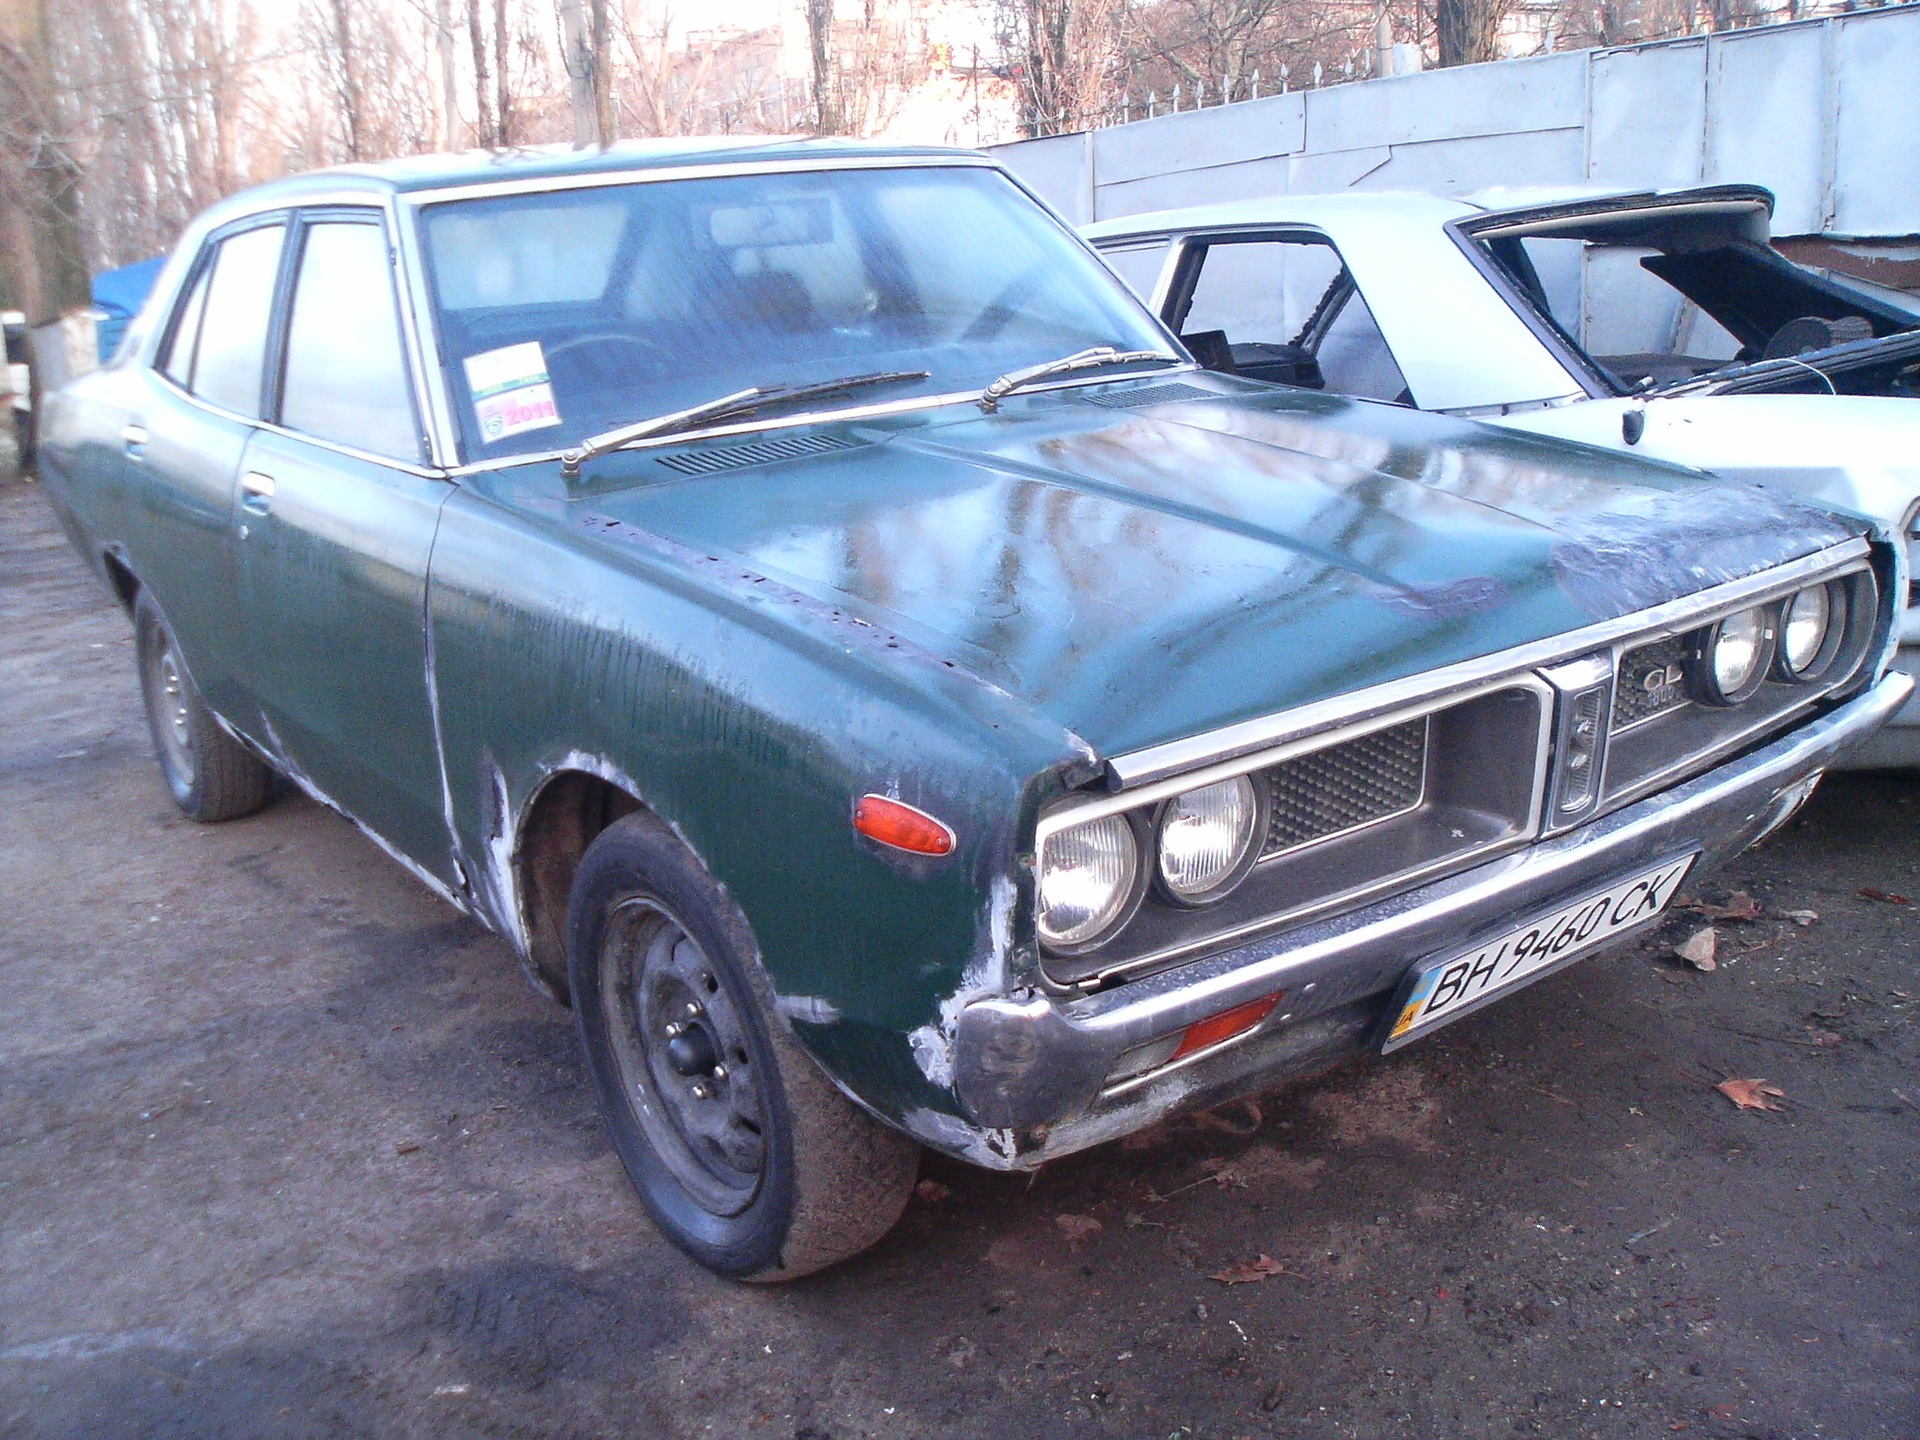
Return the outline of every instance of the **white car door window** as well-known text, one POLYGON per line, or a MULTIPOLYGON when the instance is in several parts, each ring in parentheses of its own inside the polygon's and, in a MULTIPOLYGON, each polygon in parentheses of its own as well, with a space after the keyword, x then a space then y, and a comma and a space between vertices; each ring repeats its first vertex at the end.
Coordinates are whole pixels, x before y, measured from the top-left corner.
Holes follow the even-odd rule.
POLYGON ((1407 385, 1386 341, 1336 249, 1327 241, 1308 238, 1258 238, 1212 242, 1203 247, 1187 313, 1178 326, 1203 361, 1223 370, 1230 355, 1233 371, 1254 378, 1302 385, 1344 395, 1406 403, 1407 385))

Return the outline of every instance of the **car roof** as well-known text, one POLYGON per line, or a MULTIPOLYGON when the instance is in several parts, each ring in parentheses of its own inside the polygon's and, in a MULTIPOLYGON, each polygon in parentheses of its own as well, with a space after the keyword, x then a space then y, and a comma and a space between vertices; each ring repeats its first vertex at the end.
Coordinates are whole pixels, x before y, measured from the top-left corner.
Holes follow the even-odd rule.
POLYGON ((1487 188, 1461 196, 1390 190, 1284 195, 1136 214, 1083 226, 1082 233, 1095 242, 1128 235, 1289 223, 1334 229, 1344 223, 1389 218, 1399 222, 1424 221, 1435 226, 1471 214, 1531 214, 1564 206, 1605 208, 1611 201, 1634 206, 1737 198, 1772 210, 1773 195, 1760 186, 1698 186, 1666 189, 1624 188, 1614 185, 1583 183, 1577 184, 1487 188))
POLYGON ((385 195, 547 180, 564 183, 601 176, 708 165, 768 164, 825 159, 855 161, 985 159, 974 152, 789 136, 698 136, 626 141, 602 147, 558 145, 417 155, 378 163, 342 165, 269 182, 232 197, 248 210, 307 202, 320 195, 354 191, 385 195))

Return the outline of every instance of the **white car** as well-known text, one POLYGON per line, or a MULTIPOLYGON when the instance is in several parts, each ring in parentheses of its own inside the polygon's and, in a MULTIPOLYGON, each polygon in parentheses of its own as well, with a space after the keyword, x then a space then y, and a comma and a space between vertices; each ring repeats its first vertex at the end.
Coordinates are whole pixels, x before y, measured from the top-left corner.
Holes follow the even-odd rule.
MULTIPOLYGON (((1767 243, 1773 195, 1750 185, 1661 192, 1505 191, 1458 199, 1386 191, 1280 197, 1129 216, 1085 226, 1082 233, 1210 369, 1469 417, 1702 468, 1867 513, 1920 549, 1920 298, 1790 262, 1767 243)), ((1851 758, 1855 768, 1920 766, 1920 699, 1851 758)), ((1899 668, 1920 676, 1920 605, 1905 610, 1899 668)))
POLYGON ((30 397, 29 368, 27 362, 25 316, 19 311, 0 311, 0 335, 4 336, 7 383, 5 393, 8 404, 7 414, 19 445, 21 463, 30 460, 30 397))

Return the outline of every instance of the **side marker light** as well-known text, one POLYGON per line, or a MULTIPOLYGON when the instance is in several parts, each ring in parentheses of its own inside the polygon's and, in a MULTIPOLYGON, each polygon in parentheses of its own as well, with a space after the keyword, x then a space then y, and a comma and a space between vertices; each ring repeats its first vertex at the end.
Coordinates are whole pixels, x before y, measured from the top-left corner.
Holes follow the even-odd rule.
POLYGON ((854 808, 853 823, 857 831, 882 844, 911 853, 938 856, 950 854, 955 849, 956 837, 952 829, 937 819, 909 805, 880 795, 868 794, 859 798, 854 808))
POLYGON ((1211 1047, 1255 1028, 1276 1008, 1283 996, 1283 992, 1238 1005, 1190 1025, 1168 1063, 1211 1047))

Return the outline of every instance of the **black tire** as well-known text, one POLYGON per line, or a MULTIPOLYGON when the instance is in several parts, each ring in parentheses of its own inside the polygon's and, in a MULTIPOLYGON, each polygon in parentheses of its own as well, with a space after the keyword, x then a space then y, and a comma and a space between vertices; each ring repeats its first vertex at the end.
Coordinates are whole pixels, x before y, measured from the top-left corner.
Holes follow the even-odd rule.
POLYGON ((164 780, 179 809, 199 823, 217 823, 257 813, 271 798, 274 771, 225 731, 205 704, 187 670, 171 630, 158 606, 144 589, 137 596, 134 609, 137 662, 150 731, 164 780))
POLYGON ((689 1255, 720 1275, 754 1282, 791 1280, 848 1258, 878 1242, 896 1222, 912 1191, 920 1154, 915 1142, 879 1124, 836 1089, 779 1018, 748 922, 726 892, 657 818, 639 811, 610 826, 587 848, 570 897, 568 958, 571 994, 602 1116, 629 1177, 662 1233, 689 1255))

